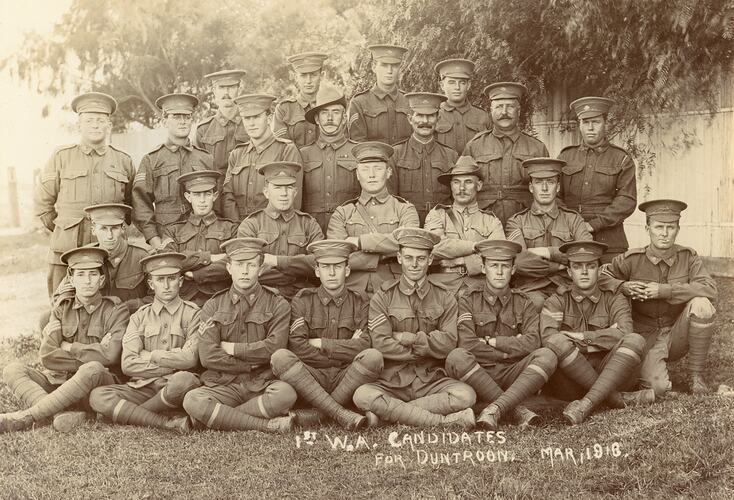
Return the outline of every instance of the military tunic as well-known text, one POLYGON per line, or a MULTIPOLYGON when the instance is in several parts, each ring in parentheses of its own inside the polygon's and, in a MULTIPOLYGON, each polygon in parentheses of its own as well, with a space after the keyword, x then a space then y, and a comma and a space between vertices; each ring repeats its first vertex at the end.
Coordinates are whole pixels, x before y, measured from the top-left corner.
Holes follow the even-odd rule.
POLYGON ((162 236, 166 242, 166 250, 180 252, 188 256, 182 265, 182 272, 189 272, 193 273, 193 279, 185 278, 180 293, 181 298, 201 306, 216 292, 228 288, 232 283, 224 261, 211 262, 211 255, 224 253, 220 247, 222 243, 236 236, 238 224, 232 220, 217 218, 216 213, 212 212, 202 217, 191 213, 186 220, 176 223, 164 228, 162 236))
POLYGON ((439 116, 436 128, 437 140, 441 143, 451 148, 459 154, 463 152, 467 143, 478 133, 490 129, 491 123, 491 119, 488 113, 484 110, 473 105, 467 101, 463 105, 456 107, 445 101, 440 104, 439 116))
POLYGON ((274 111, 272 129, 276 137, 293 141, 299 149, 312 144, 316 141, 319 135, 319 130, 318 126, 305 120, 305 112, 311 108, 313 103, 306 102, 298 98, 286 98, 277 104, 274 111))
POLYGON ((457 346, 457 303, 453 293, 425 278, 415 288, 402 276, 399 280, 386 281, 370 301, 369 316, 369 328, 373 346, 383 354, 385 362, 383 371, 377 384, 391 388, 404 388, 416 384, 427 386, 446 377, 444 361, 449 352, 457 346), (411 346, 402 345, 394 335, 404 332, 416 334, 417 338, 411 346))
POLYGON ((484 181, 483 190, 478 193, 478 203, 481 208, 488 208, 493 211, 505 226, 512 215, 530 206, 533 197, 528 189, 529 178, 523 170, 522 163, 525 159, 540 157, 548 157, 548 151, 542 142, 518 130, 508 136, 497 131, 487 131, 479 133, 467 143, 462 155, 471 156, 479 164, 484 181))
POLYGON ((356 290, 371 293, 378 290, 381 283, 386 279, 393 279, 401 273, 401 269, 395 257, 399 245, 390 233, 399 227, 419 227, 418 215, 413 205, 408 201, 391 195, 385 188, 380 194, 372 195, 363 192, 357 199, 348 201, 336 208, 329 222, 327 237, 331 239, 345 239, 349 237, 359 237, 359 250, 351 254, 349 261, 351 272, 347 279, 347 285, 356 290))
POLYGON ((74 373, 85 363, 96 361, 109 368, 115 373, 120 373, 120 359, 122 339, 130 317, 127 309, 118 298, 98 295, 91 303, 85 306, 74 296, 65 298, 54 306, 49 322, 43 330, 40 351, 41 364, 50 371, 44 374, 52 384, 60 384, 67 380, 69 375, 74 373), (70 352, 66 351, 61 347, 62 341, 71 343, 70 352))
MULTIPOLYGON (((241 221, 249 214, 266 206, 267 201, 262 192, 265 184, 264 177, 257 172, 257 168, 265 164, 278 161, 286 161, 302 164, 301 156, 294 144, 289 141, 271 136, 263 144, 255 145, 250 142, 236 146, 229 156, 227 172, 222 194, 223 216, 229 220, 241 221)), ((298 193, 293 207, 301 209, 302 183, 303 172, 299 172, 297 185, 298 193)))
POLYGON ((611 144, 606 140, 600 145, 592 148, 584 145, 566 147, 560 152, 559 159, 566 161, 561 180, 561 196, 566 206, 576 211, 592 226, 594 239, 609 246, 606 252, 609 261, 613 255, 623 252, 629 248, 623 226, 624 220, 632 214, 637 204, 636 176, 634 162, 625 150, 611 144))
POLYGON ((438 176, 447 172, 455 165, 458 156, 455 151, 432 138, 429 143, 422 143, 412 136, 395 146, 395 151, 388 164, 393 170, 393 174, 390 180, 392 191, 414 204, 418 212, 421 222, 425 219, 426 215, 437 202, 445 202, 450 200, 450 188, 438 182, 438 176))
MULTIPOLYGON (((224 116, 221 112, 217 111, 217 113, 201 122, 196 129, 196 145, 210 153, 213 158, 213 168, 223 174, 218 180, 218 192, 222 193, 222 187, 227 170, 229 154, 238 144, 243 144, 249 142, 249 137, 244 129, 241 116, 237 113, 230 119, 224 116)), ((221 205, 222 201, 221 195, 215 202, 215 213, 223 214, 221 205)))
MULTIPOLYGON (((147 250, 133 242, 126 241, 124 251, 118 256, 113 255, 105 262, 104 271, 106 279, 101 293, 106 296, 114 296, 120 298, 131 314, 144 304, 152 300, 151 292, 145 280, 145 274, 140 263, 141 259, 149 255, 147 250)), ((99 242, 91 245, 99 247, 99 242)))
POLYGON ((50 243, 49 262, 51 266, 49 274, 49 295, 51 295, 65 276, 66 266, 61 263, 60 256, 65 251, 94 242, 91 232, 91 221, 87 218, 83 209, 88 206, 104 203, 121 203, 130 204, 135 171, 130 156, 111 146, 92 146, 81 144, 59 148, 52 156, 43 169, 35 189, 34 202, 34 211, 46 228, 52 232, 50 243))
POLYGON ((432 277, 456 292, 465 283, 477 281, 481 284, 484 280, 481 256, 474 253, 474 243, 486 239, 505 239, 505 234, 500 221, 492 212, 480 210, 476 202, 468 206, 448 205, 436 205, 428 214, 425 221, 424 228, 439 235, 442 239, 433 249, 434 263, 430 271, 432 277), (435 260, 460 260, 455 265, 443 266, 435 260))
POLYGON ((303 194, 302 209, 314 217, 324 232, 326 232, 329 218, 335 209, 344 202, 359 195, 361 189, 356 174, 357 162, 351 152, 356 143, 341 135, 332 142, 328 142, 326 137, 320 137, 315 143, 300 150, 303 160, 303 194))
POLYGON ((233 286, 229 290, 218 292, 204 306, 201 314, 202 324, 200 328, 199 355, 201 363, 206 370, 200 378, 208 388, 223 385, 240 385, 244 391, 255 393, 262 391, 275 379, 270 367, 270 358, 275 351, 287 346, 290 318, 290 308, 286 300, 277 293, 257 284, 241 293, 233 286), (234 355, 227 354, 220 345, 222 341, 234 343, 234 355))
POLYGON ((178 176, 198 170, 211 170, 213 158, 209 153, 190 144, 180 146, 172 144, 169 140, 144 156, 136 175, 132 193, 133 221, 148 242, 156 236, 160 237, 162 228, 177 221, 190 210, 190 206, 183 196, 183 192, 177 180, 178 176))
POLYGON ((248 216, 238 227, 237 237, 252 237, 261 238, 269 243, 262 251, 277 257, 277 267, 264 270, 259 279, 259 283, 276 288, 289 300, 297 291, 310 285, 310 279, 314 278, 314 260, 312 255, 307 255, 306 245, 323 239, 323 234, 316 220, 306 213, 296 210, 281 212, 269 206, 248 216))
POLYGON ((134 388, 141 388, 154 383, 160 379, 168 380, 175 372, 182 370, 195 370, 198 363, 198 356, 197 352, 199 337, 200 311, 198 306, 192 302, 186 301, 179 297, 167 305, 155 299, 152 304, 147 304, 131 316, 129 325, 123 338, 121 363, 123 372, 131 378, 127 385, 134 388))
POLYGON ((524 250, 531 248, 548 247, 550 254, 550 261, 542 259, 526 252, 520 255, 516 261, 518 272, 516 280, 516 286, 526 291, 539 290, 553 283, 557 285, 569 284, 569 280, 565 274, 560 272, 559 266, 568 264, 567 258, 559 250, 560 245, 573 241, 588 241, 593 239, 580 215, 563 207, 556 206, 548 212, 542 212, 534 202, 531 207, 516 214, 507 221, 506 231, 508 235, 507 239, 521 244, 524 250))
POLYGON ((357 94, 351 100, 348 112, 349 120, 348 127, 350 139, 356 142, 377 141, 393 145, 409 137, 412 133, 412 128, 408 119, 410 112, 410 107, 404 92, 395 88, 389 93, 385 92, 374 85, 371 89, 357 94))

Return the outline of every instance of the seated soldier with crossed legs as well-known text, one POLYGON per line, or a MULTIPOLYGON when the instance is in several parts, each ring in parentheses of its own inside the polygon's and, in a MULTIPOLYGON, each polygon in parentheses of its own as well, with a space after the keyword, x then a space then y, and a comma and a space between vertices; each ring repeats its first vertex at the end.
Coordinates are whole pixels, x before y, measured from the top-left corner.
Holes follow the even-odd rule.
POLYGON ((132 378, 127 384, 98 387, 90 394, 90 407, 110 419, 115 423, 188 431, 188 418, 170 418, 160 413, 181 409, 185 393, 200 386, 198 376, 188 370, 195 370, 198 364, 197 346, 200 317, 199 307, 195 303, 183 300, 179 294, 183 282, 182 267, 187 257, 179 253, 161 253, 142 259, 141 263, 148 276, 147 283, 154 292, 154 302, 142 307, 132 315, 123 339, 121 364, 123 372, 132 378))
POLYGON ((496 431, 501 416, 512 414, 522 428, 538 423, 539 417, 519 403, 536 393, 548 380, 555 370, 557 362, 555 354, 548 348, 541 347, 539 328, 539 311, 525 293, 510 288, 510 279, 515 271, 514 259, 523 248, 518 243, 502 240, 482 240, 475 245, 483 260, 482 268, 485 274, 485 282, 480 286, 472 286, 459 299, 459 311, 458 326, 459 346, 448 355, 446 365, 449 375, 470 385, 476 392, 480 401, 487 404, 477 419, 477 426, 496 431))
POLYGON ((448 377, 443 367, 446 357, 457 345, 457 303, 453 292, 431 282, 426 273, 432 261, 431 252, 434 245, 440 241, 440 237, 426 230, 418 228, 399 228, 392 233, 399 246, 397 258, 402 268, 401 279, 386 281, 370 301, 369 325, 373 346, 382 352, 386 363, 380 378, 375 382, 363 385, 357 389, 353 398, 357 407, 372 413, 367 415, 371 424, 376 424, 375 416, 387 421, 416 426, 456 425, 468 430, 474 426, 474 414, 470 407, 474 404, 476 395, 473 389, 465 383, 448 377))
POLYGON ((654 391, 648 390, 621 394, 617 391, 634 385, 645 346, 644 337, 632 332, 632 319, 629 305, 624 295, 615 292, 612 286, 598 283, 600 260, 608 246, 591 240, 564 244, 558 249, 567 256, 569 263, 568 273, 574 283, 569 287, 559 287, 557 292, 546 300, 541 313, 540 324, 543 345, 550 348, 558 356, 558 369, 546 387, 565 398, 578 398, 567 405, 563 413, 567 421, 573 425, 582 423, 596 406, 605 401, 613 407, 623 407, 627 405, 650 403, 655 399, 654 391))
POLYGON ((187 393, 183 403, 186 411, 195 421, 216 430, 258 430, 268 432, 286 432, 290 430, 292 417, 285 416, 298 398, 293 388, 286 383, 275 379, 269 364, 272 354, 287 345, 290 319, 290 308, 286 300, 279 295, 278 291, 261 285, 257 280, 263 265, 263 251, 268 242, 258 238, 236 238, 223 243, 222 248, 227 254, 227 269, 232 278, 232 288, 216 293, 202 308, 199 345, 199 356, 201 363, 206 370, 200 378, 204 386, 187 393))
MULTIPOLYGON (((320 287, 301 290, 292 301, 291 308, 292 321, 289 342, 290 350, 283 349, 277 350, 270 361, 277 377, 293 386, 301 397, 348 429, 357 429, 367 424, 363 417, 344 408, 351 400, 355 390, 361 385, 377 380, 383 367, 383 356, 378 350, 371 348, 367 327, 369 300, 365 293, 349 290, 346 286, 346 278, 350 271, 348 263, 349 255, 357 248, 353 243, 340 240, 323 240, 309 244, 308 250, 316 259, 316 274, 322 283, 320 287)), ((301 416, 306 412, 296 412, 301 425, 301 416)))
POLYGON ((8 364, 3 371, 4 381, 16 396, 28 409, 0 415, 0 432, 25 430, 52 417, 55 430, 66 432, 80 424, 86 417, 86 412, 62 412, 80 402, 86 407, 85 399, 95 387, 117 382, 122 338, 129 319, 128 309, 118 297, 103 297, 100 292, 105 280, 101 267, 109 254, 102 248, 82 247, 70 250, 61 255, 61 262, 68 266, 68 276, 76 292, 58 301, 51 312, 51 317, 42 334, 40 357, 44 372, 16 362, 8 364))

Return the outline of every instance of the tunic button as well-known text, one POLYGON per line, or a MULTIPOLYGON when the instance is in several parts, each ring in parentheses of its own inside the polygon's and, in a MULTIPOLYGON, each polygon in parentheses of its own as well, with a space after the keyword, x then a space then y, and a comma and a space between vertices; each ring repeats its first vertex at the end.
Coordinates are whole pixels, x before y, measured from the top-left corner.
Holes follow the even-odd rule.
POLYGON ((331 323, 335 323, 336 320, 335 319, 331 319, 331 323))

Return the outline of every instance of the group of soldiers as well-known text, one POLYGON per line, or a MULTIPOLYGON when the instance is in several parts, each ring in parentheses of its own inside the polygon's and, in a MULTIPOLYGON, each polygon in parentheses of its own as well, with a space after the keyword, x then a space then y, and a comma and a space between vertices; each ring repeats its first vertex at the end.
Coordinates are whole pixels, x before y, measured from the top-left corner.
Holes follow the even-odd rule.
POLYGON ((197 428, 282 432, 331 420, 350 430, 387 422, 496 430, 502 420, 525 426, 538 424, 538 416, 522 403, 539 392, 569 401, 562 414, 570 424, 581 424, 595 408, 648 404, 672 389, 666 362, 687 355, 691 392, 708 392, 702 376, 712 336, 717 288, 694 250, 675 244, 684 202, 663 199, 641 203, 651 244, 629 250, 622 223, 637 207, 634 162, 626 151, 608 142, 609 98, 583 97, 570 104, 579 121, 582 142, 551 158, 542 142, 519 129, 523 84, 502 81, 488 86, 489 114, 467 101, 475 64, 462 58, 440 61, 435 68, 443 93, 403 93, 398 87, 404 47, 371 45, 376 84, 347 101, 341 90, 320 82, 326 54, 308 52, 288 58, 300 95, 275 104, 275 96, 244 93, 241 83, 245 71, 227 70, 207 75, 218 110, 195 128, 196 143, 190 142, 197 97, 173 93, 157 99, 168 140, 145 156, 136 172, 130 157, 106 143, 116 100, 102 93, 81 94, 70 104, 79 117, 80 143, 57 150, 41 174, 35 197, 36 212, 51 235, 48 283, 53 306, 43 329, 40 353, 43 371, 14 362, 4 368, 4 380, 27 409, 0 414, 0 432, 20 430, 51 421, 57 430, 69 431, 95 411, 115 423, 185 431, 197 428), (140 229, 147 246, 127 240, 128 223, 140 229))

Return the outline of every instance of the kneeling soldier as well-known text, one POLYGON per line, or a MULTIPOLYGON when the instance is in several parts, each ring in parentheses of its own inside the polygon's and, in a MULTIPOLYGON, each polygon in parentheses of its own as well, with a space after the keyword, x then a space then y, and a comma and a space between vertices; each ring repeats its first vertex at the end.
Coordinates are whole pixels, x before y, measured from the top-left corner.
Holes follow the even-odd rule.
POLYGON ((476 250, 482 257, 485 282, 482 286, 474 286, 459 298, 459 321, 458 325, 459 347, 449 354, 446 365, 449 375, 472 385, 482 403, 491 403, 483 409, 477 421, 477 425, 490 430, 496 430, 501 416, 512 413, 520 426, 524 427, 537 423, 537 414, 518 404, 538 391, 555 371, 557 358, 550 349, 541 347, 538 310, 527 295, 517 290, 510 290, 510 279, 515 270, 514 259, 521 250, 521 245, 503 240, 484 240, 476 244, 476 250))
POLYGON ((178 253, 162 253, 142 259, 141 263, 148 276, 148 284, 154 292, 154 303, 143 306, 131 316, 122 344, 122 371, 132 379, 126 384, 97 387, 90 396, 90 406, 116 423, 188 431, 188 418, 169 418, 159 414, 181 408, 184 396, 188 391, 200 386, 198 378, 195 374, 185 370, 194 370, 198 364, 197 347, 198 343, 199 309, 196 304, 181 299, 179 292, 183 279, 181 275, 185 255, 178 253))
POLYGON ((191 211, 186 219, 163 228, 162 233, 166 250, 182 252, 187 258, 182 265, 184 279, 180 294, 184 300, 192 301, 200 307, 216 292, 228 288, 231 283, 224 262, 225 253, 221 249, 221 244, 235 236, 238 226, 237 222, 217 217, 214 211, 215 202, 218 198, 217 186, 220 173, 212 170, 201 170, 182 175, 177 179, 182 188, 186 200, 191 206, 191 211))
POLYGON ((359 387, 352 398, 358 407, 388 421, 417 426, 458 425, 466 429, 474 427, 474 415, 470 407, 475 403, 476 393, 466 383, 447 377, 443 365, 446 357, 457 345, 457 303, 453 293, 428 281, 427 272, 432 260, 431 249, 441 239, 431 232, 417 228, 401 228, 392 233, 399 245, 398 260, 402 268, 401 279, 386 282, 371 300, 368 323, 374 347, 381 351, 386 361, 380 380, 359 387))
POLYGON ((653 388, 657 395, 662 395, 671 389, 666 361, 681 359, 688 351, 688 365, 691 392, 697 394, 709 392, 702 376, 712 338, 715 310, 712 303, 717 297, 716 283, 704 268, 702 260, 693 249, 677 245, 675 241, 680 228, 680 212, 688 206, 684 202, 673 200, 655 200, 640 204, 639 209, 647 214, 647 228, 651 244, 643 248, 631 249, 613 260, 607 273, 613 278, 624 280, 621 289, 622 293, 632 298, 632 317, 635 329, 647 339, 647 353, 642 363, 640 378, 641 386, 653 388))
POLYGON ((584 396, 568 404, 563 413, 564 417, 572 424, 581 424, 595 407, 606 400, 612 407, 623 407, 630 404, 653 402, 656 394, 651 390, 620 394, 616 391, 636 383, 637 372, 645 346, 645 340, 641 335, 632 332, 632 319, 628 302, 621 293, 615 293, 608 285, 600 286, 598 282, 600 259, 608 246, 600 242, 587 241, 564 244, 559 250, 567 255, 569 263, 568 273, 574 283, 569 287, 560 287, 556 293, 546 300, 541 313, 540 325, 543 344, 555 352, 558 358, 558 370, 549 383, 550 389, 576 389, 573 397, 584 396))
POLYGON ((16 396, 29 409, 0 415, 0 432, 23 430, 54 416, 54 429, 64 432, 69 431, 87 417, 81 412, 60 412, 84 400, 95 387, 115 383, 118 379, 108 368, 118 372, 122 338, 129 319, 128 310, 117 297, 102 297, 100 290, 104 283, 102 268, 107 252, 101 248, 83 247, 70 250, 61 255, 61 262, 68 266, 70 278, 76 293, 59 301, 53 308, 50 320, 43 331, 40 352, 41 363, 48 370, 43 372, 16 362, 7 365, 3 372, 4 381, 16 396))
POLYGON ((350 291, 346 286, 346 278, 349 273, 348 257, 356 249, 356 245, 343 240, 323 240, 309 245, 308 250, 314 255, 317 267, 315 271, 321 282, 321 287, 301 290, 292 301, 291 308, 292 323, 289 344, 290 350, 277 350, 270 361, 277 376, 294 387, 300 396, 348 429, 358 429, 366 424, 365 418, 344 408, 350 402, 355 391, 361 385, 377 380, 383 367, 383 358, 380 352, 371 348, 367 327, 369 300, 364 292, 350 291))
POLYGON ((287 346, 290 316, 290 307, 277 291, 260 285, 257 280, 263 264, 263 248, 268 242, 257 238, 235 238, 221 245, 228 256, 227 269, 234 283, 230 289, 215 294, 203 307, 199 344, 199 356, 203 367, 207 369, 201 377, 204 386, 188 393, 184 400, 184 409, 196 421, 216 430, 257 430, 275 432, 285 432, 291 429, 291 416, 275 418, 286 414, 296 401, 297 394, 288 383, 276 380, 269 366, 272 353, 287 346))

